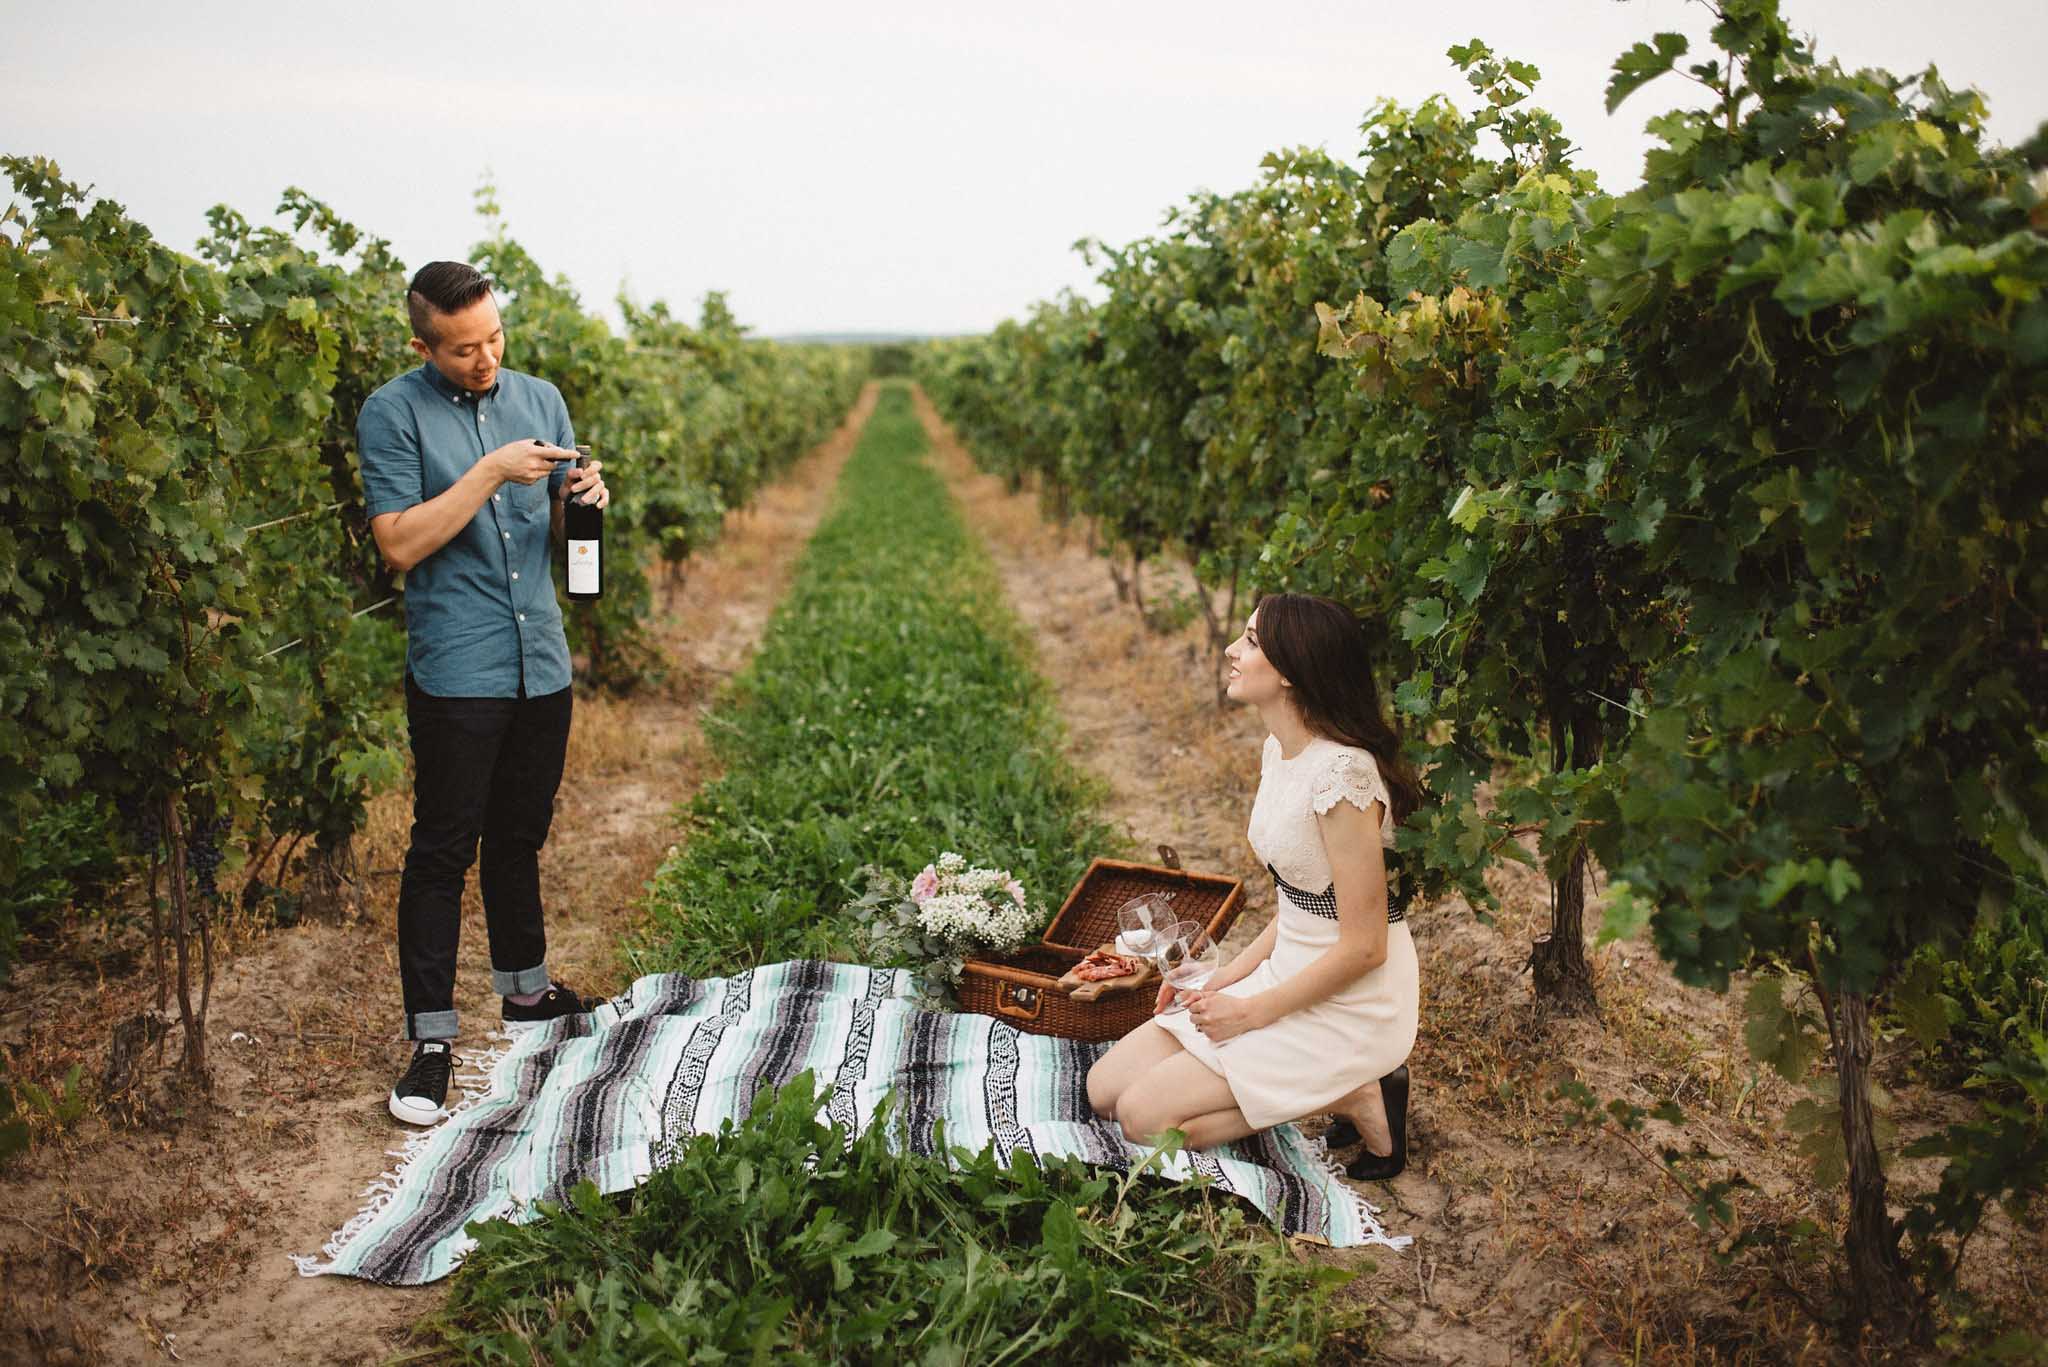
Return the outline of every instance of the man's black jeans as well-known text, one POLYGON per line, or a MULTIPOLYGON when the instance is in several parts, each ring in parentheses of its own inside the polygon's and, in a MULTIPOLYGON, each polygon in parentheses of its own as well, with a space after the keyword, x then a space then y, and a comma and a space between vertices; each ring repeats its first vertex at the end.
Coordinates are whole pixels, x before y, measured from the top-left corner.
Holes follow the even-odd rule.
POLYGON ((481 846, 480 884, 488 934, 494 990, 502 995, 543 990, 549 983, 536 858, 548 834, 565 757, 572 707, 569 689, 534 698, 437 697, 421 691, 408 673, 406 687, 408 728, 415 765, 414 819, 397 902, 400 965, 408 1039, 453 1039, 458 1027, 453 994, 464 879, 481 846))

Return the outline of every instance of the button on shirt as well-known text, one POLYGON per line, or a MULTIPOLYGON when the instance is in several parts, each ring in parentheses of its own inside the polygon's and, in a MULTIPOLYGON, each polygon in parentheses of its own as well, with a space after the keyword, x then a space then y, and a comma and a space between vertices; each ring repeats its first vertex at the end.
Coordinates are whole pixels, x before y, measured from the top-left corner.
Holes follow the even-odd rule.
MULTIPOLYGON (((552 498, 567 475, 560 465, 547 479, 529 486, 505 483, 454 538, 406 573, 407 666, 420 689, 433 696, 492 697, 541 696, 570 686, 569 654, 550 569, 552 498)), ((565 403, 554 384, 501 367, 493 389, 481 395, 454 385, 429 364, 389 381, 367 399, 357 421, 358 450, 369 517, 417 506, 451 488, 485 453, 516 440, 537 438, 562 447, 573 446, 574 434, 565 403)))

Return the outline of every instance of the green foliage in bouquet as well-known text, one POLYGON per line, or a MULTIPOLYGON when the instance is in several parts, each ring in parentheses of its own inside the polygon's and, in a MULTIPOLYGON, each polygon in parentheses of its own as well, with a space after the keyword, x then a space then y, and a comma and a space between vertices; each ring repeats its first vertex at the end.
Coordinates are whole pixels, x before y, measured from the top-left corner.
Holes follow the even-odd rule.
POLYGON ((971 866, 958 853, 946 852, 912 879, 869 865, 857 871, 867 890, 847 907, 861 928, 868 960, 917 968, 925 996, 937 1003, 950 1004, 968 958, 1013 952, 1029 942, 1050 920, 1045 905, 1031 906, 1022 887, 1004 871, 971 866))

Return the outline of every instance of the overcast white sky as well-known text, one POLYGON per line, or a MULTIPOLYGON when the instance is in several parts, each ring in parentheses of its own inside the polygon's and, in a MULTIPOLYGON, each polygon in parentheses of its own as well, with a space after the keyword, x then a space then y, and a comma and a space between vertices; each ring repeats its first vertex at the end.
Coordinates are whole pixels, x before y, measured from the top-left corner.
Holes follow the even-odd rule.
MULTIPOLYGON (((1443 49, 1474 36, 1543 70, 1537 101, 1557 113, 1605 183, 1620 189, 1638 180, 1645 118, 1686 100, 1688 84, 1668 76, 1607 117, 1601 93, 1614 56, 1657 30, 1686 30, 1700 52, 1710 16, 1682 0, 1467 0, 1467 4, 1138 2, 1038 3, 1016 8, 942 3, 504 3, 461 7, 358 0, 354 3, 0 0, 0 150, 50 156, 180 248, 191 248, 215 202, 267 221, 282 187, 298 184, 394 245, 409 266, 466 252, 480 234, 471 196, 487 171, 495 179, 512 233, 603 311, 623 284, 639 300, 664 297, 691 314, 706 289, 726 289, 741 319, 768 335, 828 330, 977 331, 1089 276, 1070 245, 1086 235, 1120 242, 1155 230, 1163 211, 1199 187, 1228 191, 1254 182, 1265 151, 1303 144, 1354 155, 1361 113, 1380 95, 1411 102, 1438 90, 1471 104, 1443 49)), ((1933 61, 1950 82, 1986 92, 1997 138, 2016 143, 2048 117, 2048 5, 2039 0, 1785 0, 1788 14, 1845 63, 1914 71, 1933 61)))

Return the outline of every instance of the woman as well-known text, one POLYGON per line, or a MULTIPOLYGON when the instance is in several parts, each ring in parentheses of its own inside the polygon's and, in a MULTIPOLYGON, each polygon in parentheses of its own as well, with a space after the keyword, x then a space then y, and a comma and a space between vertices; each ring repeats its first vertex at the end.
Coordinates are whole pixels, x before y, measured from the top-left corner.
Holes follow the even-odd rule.
MULTIPOLYGON (((1389 910, 1386 859, 1396 828, 1420 801, 1420 786, 1379 706, 1363 630, 1349 609, 1329 599, 1285 593, 1263 599, 1229 650, 1228 697, 1257 708, 1269 731, 1248 834, 1253 847, 1275 878, 1277 913, 1258 938, 1198 990, 1178 994, 1187 1011, 1156 1015, 1118 1042, 1088 1074, 1089 1099, 1098 1115, 1117 1120, 1132 1143, 1149 1143, 1167 1129, 1182 1129, 1189 1147, 1208 1148, 1305 1115, 1329 1110, 1352 1122, 1366 1148, 1348 1170, 1354 1178, 1391 1178, 1405 1164, 1406 1059, 1417 1031, 1418 967, 1406 922, 1389 910)), ((1174 992, 1162 984, 1155 1012, 1164 1012, 1174 992)))

